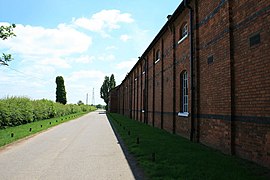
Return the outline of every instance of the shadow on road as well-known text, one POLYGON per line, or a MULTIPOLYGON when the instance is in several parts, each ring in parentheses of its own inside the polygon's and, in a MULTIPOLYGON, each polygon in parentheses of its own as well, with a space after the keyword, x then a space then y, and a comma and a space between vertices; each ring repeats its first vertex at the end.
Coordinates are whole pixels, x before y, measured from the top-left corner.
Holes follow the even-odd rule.
MULTIPOLYGON (((134 157, 130 154, 125 146, 123 141, 120 136, 116 131, 109 117, 106 115, 112 128, 117 139, 125 156, 127 160, 131 170, 136 180, 144 180, 145 178, 143 170, 137 166, 137 163, 134 157)), ((104 112, 105 114, 107 113, 105 112, 104 112)))
POLYGON ((106 114, 106 111, 102 109, 98 109, 97 112, 100 114, 106 114))

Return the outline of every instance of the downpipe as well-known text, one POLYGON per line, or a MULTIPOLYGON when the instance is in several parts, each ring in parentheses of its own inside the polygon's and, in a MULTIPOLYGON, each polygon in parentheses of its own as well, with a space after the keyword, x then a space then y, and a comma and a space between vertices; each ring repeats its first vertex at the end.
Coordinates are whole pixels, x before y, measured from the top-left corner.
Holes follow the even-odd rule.
POLYGON ((191 6, 189 4, 189 0, 184 0, 184 6, 189 9, 190 25, 190 74, 191 98, 191 111, 190 116, 191 122, 190 139, 192 142, 194 138, 195 127, 194 129, 194 80, 193 76, 194 66, 194 58, 193 35, 194 34, 193 31, 193 10, 191 6))

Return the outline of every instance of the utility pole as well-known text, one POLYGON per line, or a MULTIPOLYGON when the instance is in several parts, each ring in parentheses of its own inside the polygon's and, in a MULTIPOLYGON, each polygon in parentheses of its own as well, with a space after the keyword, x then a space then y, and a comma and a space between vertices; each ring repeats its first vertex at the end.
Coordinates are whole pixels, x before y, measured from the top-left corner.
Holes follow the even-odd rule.
POLYGON ((86 105, 88 105, 88 92, 86 95, 86 105))
POLYGON ((93 87, 92 98, 92 105, 95 105, 95 100, 94 93, 94 89, 93 87))

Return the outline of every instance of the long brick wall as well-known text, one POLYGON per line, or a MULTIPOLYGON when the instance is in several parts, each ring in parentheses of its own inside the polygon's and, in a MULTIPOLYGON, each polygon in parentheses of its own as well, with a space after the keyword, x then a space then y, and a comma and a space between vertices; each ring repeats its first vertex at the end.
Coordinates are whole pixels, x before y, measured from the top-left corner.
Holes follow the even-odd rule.
POLYGON ((239 156, 270 168, 270 31, 270 5, 268 1, 262 0, 190 0, 187 4, 181 3, 145 51, 120 85, 111 92, 110 101, 110 110, 124 115, 152 126, 160 128, 217 149, 225 153, 239 156), (182 110, 183 96, 181 90, 183 86, 181 79, 181 75, 185 70, 188 74, 188 115, 179 114, 182 110), (186 23, 188 28, 188 34, 182 40, 180 31, 186 23))

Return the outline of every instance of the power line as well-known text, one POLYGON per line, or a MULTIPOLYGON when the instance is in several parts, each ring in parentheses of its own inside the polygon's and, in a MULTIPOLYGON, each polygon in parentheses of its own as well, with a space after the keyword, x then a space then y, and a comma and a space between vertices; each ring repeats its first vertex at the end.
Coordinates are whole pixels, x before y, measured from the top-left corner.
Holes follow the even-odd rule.
POLYGON ((27 74, 16 69, 12 68, 8 66, 7 65, 8 68, 16 72, 29 77, 37 79, 44 81, 45 81, 47 80, 37 77, 36 77, 32 75, 27 74))

